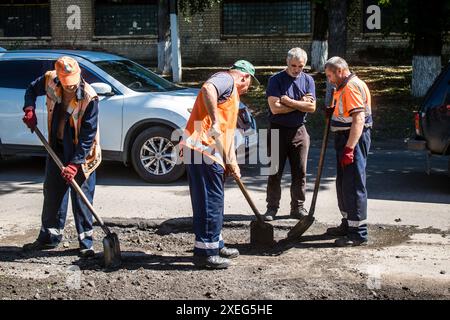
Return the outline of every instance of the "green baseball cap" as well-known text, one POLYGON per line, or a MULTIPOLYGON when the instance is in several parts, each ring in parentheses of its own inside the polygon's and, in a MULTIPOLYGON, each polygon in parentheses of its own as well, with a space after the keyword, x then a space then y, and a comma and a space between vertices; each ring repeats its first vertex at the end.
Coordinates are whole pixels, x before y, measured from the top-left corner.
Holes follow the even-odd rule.
POLYGON ((238 70, 242 72, 250 74, 257 85, 260 85, 260 83, 256 77, 255 76, 255 67, 249 62, 245 60, 237 60, 230 69, 233 69, 238 70))

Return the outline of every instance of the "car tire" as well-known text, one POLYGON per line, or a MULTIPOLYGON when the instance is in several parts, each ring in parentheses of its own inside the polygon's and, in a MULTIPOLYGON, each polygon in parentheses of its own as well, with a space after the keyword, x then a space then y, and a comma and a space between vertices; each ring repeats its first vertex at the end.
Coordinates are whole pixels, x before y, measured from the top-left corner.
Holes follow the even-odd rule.
POLYGON ((185 172, 185 168, 183 164, 175 164, 168 162, 171 161, 178 163, 177 160, 179 156, 175 148, 178 142, 179 141, 171 141, 172 130, 166 127, 156 126, 144 130, 137 136, 133 143, 131 151, 131 160, 134 169, 143 180, 153 183, 169 183, 178 180, 185 172), (169 144, 167 152, 160 154, 153 152, 158 150, 162 143, 164 149, 167 144, 169 144), (165 168, 168 173, 163 173, 165 168), (171 157, 165 155, 170 153, 171 157))

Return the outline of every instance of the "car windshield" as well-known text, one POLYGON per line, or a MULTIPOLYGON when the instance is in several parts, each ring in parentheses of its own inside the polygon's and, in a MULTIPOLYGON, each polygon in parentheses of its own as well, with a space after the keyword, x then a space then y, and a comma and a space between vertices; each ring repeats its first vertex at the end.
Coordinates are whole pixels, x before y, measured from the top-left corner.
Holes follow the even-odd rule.
POLYGON ((139 92, 162 92, 182 89, 182 87, 174 84, 141 66, 129 60, 111 60, 109 61, 104 61, 96 62, 95 64, 124 85, 130 89, 139 92))

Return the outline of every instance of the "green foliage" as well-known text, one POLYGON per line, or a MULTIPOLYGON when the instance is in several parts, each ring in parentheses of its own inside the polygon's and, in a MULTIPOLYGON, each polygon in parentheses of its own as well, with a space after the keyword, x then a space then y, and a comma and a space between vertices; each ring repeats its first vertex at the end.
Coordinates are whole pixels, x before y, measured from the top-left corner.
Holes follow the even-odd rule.
POLYGON ((188 18, 199 13, 201 13, 208 9, 209 9, 215 4, 217 4, 221 2, 221 0, 178 0, 179 9, 182 15, 188 18))
POLYGON ((323 4, 326 10, 327 9, 328 9, 329 4, 329 0, 312 0, 311 2, 318 4, 323 4))
POLYGON ((384 29, 384 34, 387 35, 391 32, 394 26, 400 27, 400 32, 406 34, 413 40, 417 34, 442 34, 446 31, 450 31, 450 19, 448 19, 450 12, 450 2, 441 0, 428 2, 417 0, 379 0, 378 3, 383 8, 391 8, 391 16, 390 23, 384 29), (431 8, 436 10, 428 10, 431 8))

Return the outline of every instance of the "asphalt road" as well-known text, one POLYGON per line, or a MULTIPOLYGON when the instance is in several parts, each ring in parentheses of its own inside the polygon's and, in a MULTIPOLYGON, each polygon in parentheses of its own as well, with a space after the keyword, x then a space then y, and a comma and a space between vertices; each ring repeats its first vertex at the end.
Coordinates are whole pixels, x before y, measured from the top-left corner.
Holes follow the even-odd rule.
MULTIPOLYGON (((226 223, 223 231, 227 244, 240 250, 241 256, 225 271, 196 270, 192 265, 191 251, 193 238, 189 219, 178 219, 192 216, 191 205, 186 178, 169 185, 149 185, 140 180, 134 172, 118 163, 104 163, 98 171, 98 180, 94 205, 104 218, 119 217, 120 226, 112 228, 120 237, 123 262, 121 269, 106 273, 102 268, 101 231, 97 226, 94 233, 95 246, 98 251, 96 258, 84 260, 77 257, 78 240, 72 220, 66 228, 62 247, 48 252, 24 254, 21 249, 23 244, 34 240, 39 229, 43 198, 42 189, 45 161, 34 158, 18 158, 0 162, 0 277, 5 285, 0 286, 0 299, 255 299, 447 299, 450 295, 450 238, 450 179, 447 175, 447 158, 432 158, 432 174, 425 175, 425 156, 421 153, 390 148, 373 148, 368 167, 369 213, 369 246, 343 249, 333 247, 333 239, 323 235, 327 227, 340 221, 335 195, 333 150, 329 150, 316 212, 317 220, 303 237, 291 243, 284 241, 288 230, 296 222, 291 220, 278 220, 274 222, 277 245, 266 252, 249 244, 249 222, 253 214, 233 181, 227 182, 226 199, 226 223), (151 227, 144 227, 133 218, 145 219, 151 227)), ((261 175, 259 166, 245 166, 242 171, 246 183, 260 211, 265 209, 265 190, 267 177, 261 175)), ((315 145, 311 150, 308 173, 308 198, 311 197, 319 151, 315 145)), ((285 218, 289 211, 289 174, 283 181, 283 192, 280 216, 285 218)))
MULTIPOLYGON (((422 228, 431 227, 445 231, 450 229, 450 179, 447 174, 448 157, 433 157, 431 175, 425 173, 425 153, 402 150, 394 150, 390 148, 373 148, 368 159, 369 224, 410 225, 422 228)), ((191 205, 186 177, 174 183, 166 185, 154 185, 143 182, 132 170, 119 163, 105 162, 98 171, 97 185, 94 205, 102 217, 109 218, 116 217, 125 218, 168 219, 192 216, 191 205)), ((43 200, 42 189, 45 165, 44 160, 39 158, 15 158, 0 161, 0 236, 18 232, 39 226, 43 200)), ((329 148, 316 210, 317 221, 330 225, 338 223, 340 219, 335 192, 335 175, 334 150, 329 148)), ((243 179, 261 212, 265 210, 265 192, 267 177, 260 174, 261 168, 256 165, 247 165, 242 168, 243 179)), ((252 212, 234 182, 230 179, 226 185, 225 214, 240 219, 249 219, 252 212)), ((308 166, 307 206, 311 197, 320 149, 316 145, 311 148, 308 166)), ((289 174, 285 174, 282 185, 282 199, 279 214, 281 218, 289 213, 289 174)), ((69 219, 73 218, 69 212, 69 219)))

